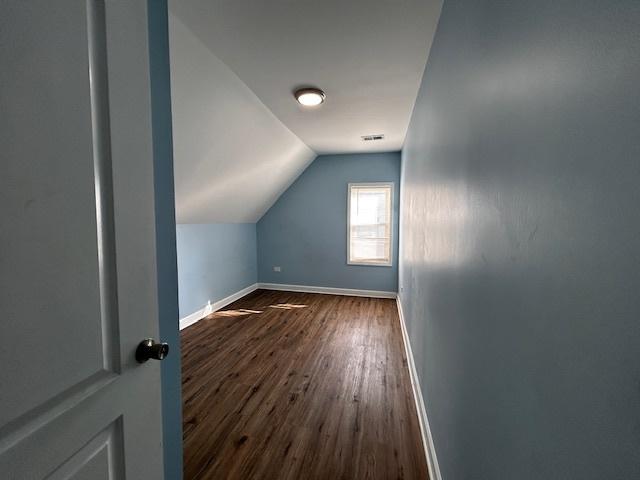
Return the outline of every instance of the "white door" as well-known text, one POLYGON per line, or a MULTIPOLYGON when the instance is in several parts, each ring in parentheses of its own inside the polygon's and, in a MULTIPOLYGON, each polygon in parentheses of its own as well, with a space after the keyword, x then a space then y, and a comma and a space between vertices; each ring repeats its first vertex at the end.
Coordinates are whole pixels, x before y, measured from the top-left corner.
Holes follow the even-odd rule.
POLYGON ((0 0, 0 479, 163 479, 159 361, 137 362, 134 353, 141 340, 158 335, 155 253, 155 230, 146 0, 0 0))

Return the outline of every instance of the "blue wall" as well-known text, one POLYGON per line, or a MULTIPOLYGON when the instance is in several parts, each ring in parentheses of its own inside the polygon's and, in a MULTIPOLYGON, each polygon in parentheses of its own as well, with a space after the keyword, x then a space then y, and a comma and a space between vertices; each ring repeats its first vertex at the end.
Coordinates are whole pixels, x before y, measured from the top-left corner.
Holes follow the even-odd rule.
POLYGON ((182 476, 182 413, 180 358, 180 340, 178 326, 178 313, 175 222, 175 207, 172 144, 172 129, 167 5, 166 0, 148 1, 149 50, 154 170, 155 205, 156 213, 156 243, 159 311, 159 331, 161 340, 170 344, 170 354, 161 364, 164 466, 165 479, 180 480, 182 476))
POLYGON ((180 319, 202 308, 209 300, 213 303, 257 282, 257 269, 256 224, 179 224, 177 228, 178 282, 180 319))
POLYGON ((443 478, 449 480, 640 478, 640 123, 640 3, 636 0, 537 0, 446 0, 403 152, 401 296, 443 478))
POLYGON ((258 222, 258 274, 260 282, 387 291, 397 291, 397 262, 400 153, 388 153, 332 155, 319 156, 301 175, 258 222), (394 182, 394 228, 393 267, 347 265, 347 190, 349 182, 384 182, 394 182), (282 266, 282 272, 273 272, 273 266, 282 266))

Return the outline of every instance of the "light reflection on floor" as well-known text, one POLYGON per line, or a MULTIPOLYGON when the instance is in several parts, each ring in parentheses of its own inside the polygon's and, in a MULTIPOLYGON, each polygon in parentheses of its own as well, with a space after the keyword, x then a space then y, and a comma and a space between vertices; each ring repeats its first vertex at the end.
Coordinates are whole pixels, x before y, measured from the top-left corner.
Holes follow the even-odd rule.
MULTIPOLYGON (((208 318, 225 317, 233 317, 263 313, 263 310, 239 309, 235 309, 233 310, 222 310, 212 313, 208 318)), ((271 305, 265 308, 272 308, 286 310, 291 310, 295 309, 306 308, 307 305, 300 304, 282 303, 271 305)))
POLYGON ((214 313, 209 317, 230 317, 241 316, 246 315, 259 314, 263 312, 258 310, 242 309, 238 309, 236 310, 229 310, 219 311, 214 313))
POLYGON ((274 308, 288 310, 296 309, 301 308, 306 308, 307 306, 308 305, 297 304, 283 303, 279 303, 281 304, 270 305, 269 308, 274 308))

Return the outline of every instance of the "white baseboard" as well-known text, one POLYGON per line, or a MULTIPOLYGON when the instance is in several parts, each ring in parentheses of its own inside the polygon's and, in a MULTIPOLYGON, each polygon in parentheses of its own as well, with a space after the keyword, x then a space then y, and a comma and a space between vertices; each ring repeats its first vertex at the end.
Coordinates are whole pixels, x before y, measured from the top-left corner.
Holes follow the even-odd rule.
POLYGON ((213 312, 213 304, 207 304, 206 306, 179 320, 179 329, 182 330, 192 325, 211 313, 213 312))
POLYGON ((211 304, 209 303, 197 311, 179 320, 179 326, 180 330, 192 325, 208 315, 230 304, 244 296, 254 291, 258 288, 258 284, 256 283, 211 304))
POLYGON ((442 480, 433 440, 429 424, 415 364, 410 344, 401 302, 399 296, 396 297, 401 327, 408 363, 412 387, 418 415, 423 444, 428 465, 430 480, 442 480))
POLYGON ((223 299, 208 305, 179 320, 179 326, 180 330, 194 324, 208 315, 226 306, 244 296, 258 289, 300 292, 341 295, 359 296, 377 298, 396 298, 396 293, 383 291, 350 289, 327 287, 308 286, 264 283, 256 283, 245 288, 223 299))
POLYGON ((392 292, 372 290, 366 290, 326 287, 281 284, 271 283, 259 283, 257 288, 268 290, 286 291, 310 293, 326 294, 380 298, 396 298, 396 292, 392 292))

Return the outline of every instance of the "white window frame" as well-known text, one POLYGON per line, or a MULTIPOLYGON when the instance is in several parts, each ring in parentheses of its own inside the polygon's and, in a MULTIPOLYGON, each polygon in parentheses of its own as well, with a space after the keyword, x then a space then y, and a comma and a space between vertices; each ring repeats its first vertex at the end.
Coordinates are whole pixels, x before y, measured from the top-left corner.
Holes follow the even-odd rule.
POLYGON ((358 182, 356 183, 348 183, 347 194, 347 264, 361 266, 388 267, 393 266, 394 246, 393 240, 394 228, 394 182, 358 182), (359 262, 351 261, 351 193, 352 187, 364 188, 369 187, 375 188, 386 187, 390 187, 390 209, 389 258, 388 262, 373 261, 367 262, 359 262))

